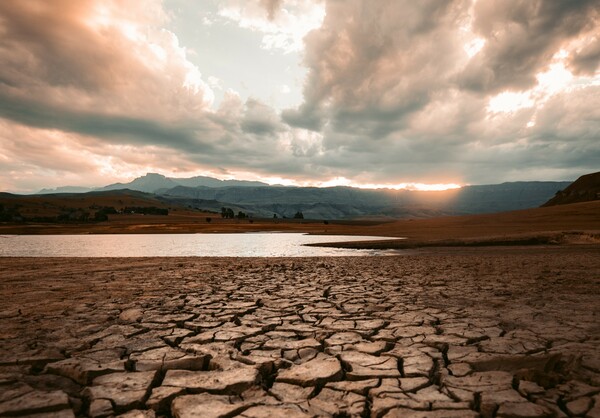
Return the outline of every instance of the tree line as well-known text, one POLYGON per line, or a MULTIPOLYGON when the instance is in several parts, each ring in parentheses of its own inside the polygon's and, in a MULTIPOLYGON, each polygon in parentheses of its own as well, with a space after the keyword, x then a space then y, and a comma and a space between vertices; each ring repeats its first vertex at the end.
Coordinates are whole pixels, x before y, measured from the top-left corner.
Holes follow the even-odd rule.
POLYGON ((237 216, 231 208, 222 207, 221 210, 221 217, 225 219, 235 219, 233 218, 244 219, 249 218, 250 216, 244 212, 240 211, 238 211, 237 216))
MULTIPOLYGON (((242 211, 238 211, 237 216, 231 208, 223 207, 221 209, 221 217, 225 219, 235 219, 233 218, 242 219, 251 218, 251 216, 242 211)), ((300 211, 298 211, 294 214, 293 219, 304 219, 304 214, 300 211)), ((276 219, 279 217, 275 213, 272 218, 276 219)), ((285 215, 283 218, 285 219, 285 215)))

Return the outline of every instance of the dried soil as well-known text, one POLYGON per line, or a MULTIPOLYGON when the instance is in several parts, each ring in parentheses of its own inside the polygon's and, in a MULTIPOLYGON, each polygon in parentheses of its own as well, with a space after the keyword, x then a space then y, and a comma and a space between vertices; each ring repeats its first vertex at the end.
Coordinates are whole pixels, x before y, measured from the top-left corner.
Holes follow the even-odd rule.
POLYGON ((332 416, 489 417, 600 416, 600 252, 598 246, 563 246, 559 247, 461 248, 411 250, 404 255, 385 257, 266 259, 206 258, 6 258, 0 259, 0 416, 38 414, 45 416, 220 416, 332 416))

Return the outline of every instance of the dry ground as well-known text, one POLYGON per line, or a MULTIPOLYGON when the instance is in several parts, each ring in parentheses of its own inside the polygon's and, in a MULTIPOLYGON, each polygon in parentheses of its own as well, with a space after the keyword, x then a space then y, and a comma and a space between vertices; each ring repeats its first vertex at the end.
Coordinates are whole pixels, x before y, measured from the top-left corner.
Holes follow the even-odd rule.
POLYGON ((0 258, 0 416, 34 414, 41 416, 107 415, 202 417, 334 416, 409 417, 525 417, 600 416, 600 250, 593 246, 531 247, 413 250, 402 256, 361 258, 251 259, 219 258, 53 259, 0 258))

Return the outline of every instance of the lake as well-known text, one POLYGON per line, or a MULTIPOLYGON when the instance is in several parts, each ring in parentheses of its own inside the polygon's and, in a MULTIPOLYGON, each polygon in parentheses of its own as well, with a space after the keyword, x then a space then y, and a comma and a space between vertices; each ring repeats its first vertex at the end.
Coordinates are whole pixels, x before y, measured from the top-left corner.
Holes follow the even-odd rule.
POLYGON ((86 235, 0 235, 0 257, 171 257, 190 256, 213 257, 289 257, 356 256, 388 255, 396 252, 381 250, 362 250, 303 246, 304 244, 332 242, 365 241, 391 239, 387 237, 330 235, 310 235, 299 233, 239 233, 235 234, 110 234, 86 235))

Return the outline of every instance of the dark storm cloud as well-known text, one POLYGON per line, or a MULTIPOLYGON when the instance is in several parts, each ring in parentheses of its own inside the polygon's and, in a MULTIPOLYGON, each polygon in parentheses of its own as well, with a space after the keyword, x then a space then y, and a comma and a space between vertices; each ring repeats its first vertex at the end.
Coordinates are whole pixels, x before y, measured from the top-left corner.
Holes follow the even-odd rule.
POLYGON ((89 136, 104 138, 108 142, 136 144, 141 145, 170 143, 171 145, 183 150, 192 150, 201 145, 206 152, 214 147, 209 143, 200 143, 194 131, 201 129, 201 124, 195 123, 192 127, 179 124, 169 125, 144 119, 74 110, 66 108, 59 108, 33 101, 19 100, 0 96, 0 114, 6 118, 25 125, 41 128, 56 129, 69 132, 73 132, 89 136))
POLYGON ((280 118, 274 110, 274 109, 254 99, 249 99, 245 105, 245 111, 241 123, 242 130, 246 133, 258 135, 273 135, 280 131, 284 130, 280 118))
POLYGON ((8 0, 0 3, 0 28, 2 35, 1 48, 4 66, 0 70, 2 79, 14 83, 27 81, 27 77, 35 73, 39 81, 51 85, 83 87, 92 91, 112 82, 114 72, 119 70, 126 56, 119 51, 110 43, 111 37, 106 37, 85 28, 80 20, 81 15, 90 11, 91 5, 89 1, 78 2, 65 0, 46 2, 32 1, 28 2, 8 0))
MULTIPOLYGON (((589 43, 579 50, 573 53, 570 65, 576 74, 592 75, 597 71, 600 66, 600 33, 593 39, 589 43)), ((598 22, 598 27, 600 27, 600 22, 598 22)), ((597 32, 600 32, 599 28, 597 32)))
POLYGON ((596 0, 507 0, 505 1, 480 1, 475 5, 473 27, 475 32, 487 41, 485 47, 468 65, 460 77, 461 85, 466 88, 484 92, 493 92, 505 89, 523 90, 532 87, 536 82, 535 76, 549 64, 554 54, 570 40, 590 31, 595 31, 597 36, 600 25, 600 2, 596 0))
POLYGON ((282 117, 283 121, 290 125, 295 127, 317 131, 321 130, 324 122, 323 116, 320 109, 316 108, 314 104, 305 103, 297 109, 285 109, 282 113, 282 117))
POLYGON ((305 87, 305 104, 297 111, 286 111, 283 118, 289 123, 302 127, 321 128, 324 119, 331 119, 337 130, 360 131, 369 136, 383 136, 402 124, 405 115, 420 109, 427 103, 433 91, 447 86, 447 73, 452 70, 457 57, 458 40, 452 32, 453 27, 465 11, 459 1, 397 2, 393 1, 369 2, 356 1, 328 3, 327 15, 321 28, 310 33, 306 38, 307 51, 305 61, 309 69, 309 75, 305 87))

